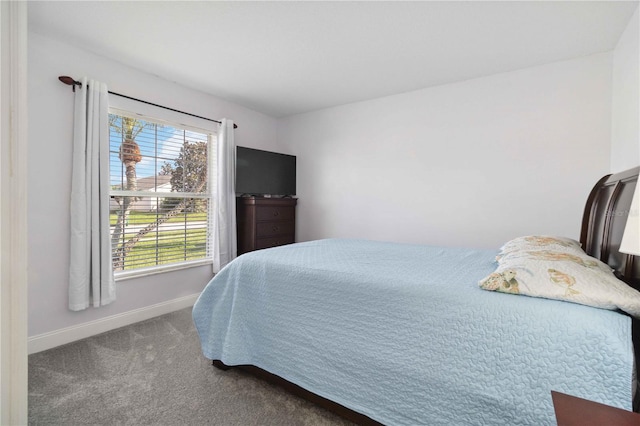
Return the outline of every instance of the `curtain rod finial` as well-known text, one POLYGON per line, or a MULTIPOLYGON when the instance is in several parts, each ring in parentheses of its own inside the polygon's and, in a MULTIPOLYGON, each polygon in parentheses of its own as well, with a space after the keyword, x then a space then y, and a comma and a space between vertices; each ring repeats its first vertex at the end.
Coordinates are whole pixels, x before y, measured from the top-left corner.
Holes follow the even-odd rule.
POLYGON ((58 76, 59 80, 65 84, 70 85, 72 86, 74 93, 75 91, 75 85, 82 86, 82 83, 79 82, 68 76, 58 76))

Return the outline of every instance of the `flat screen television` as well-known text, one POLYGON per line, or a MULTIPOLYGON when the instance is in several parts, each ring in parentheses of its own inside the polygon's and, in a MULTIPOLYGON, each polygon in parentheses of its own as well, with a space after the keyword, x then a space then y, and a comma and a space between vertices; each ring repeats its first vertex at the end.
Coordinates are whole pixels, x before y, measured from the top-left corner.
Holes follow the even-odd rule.
POLYGON ((296 156, 237 146, 236 151, 236 193, 257 196, 292 196, 296 194, 296 156))

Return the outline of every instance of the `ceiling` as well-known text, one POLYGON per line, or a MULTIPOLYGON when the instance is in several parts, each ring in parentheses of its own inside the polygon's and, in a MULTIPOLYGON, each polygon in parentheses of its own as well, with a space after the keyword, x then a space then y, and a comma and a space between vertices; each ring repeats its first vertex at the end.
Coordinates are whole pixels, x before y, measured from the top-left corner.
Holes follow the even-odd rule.
POLYGON ((61 40, 144 71, 275 117, 280 117, 492 74, 613 50, 637 6, 638 1, 517 1, 333 2, 256 2, 116 1, 84 2, 30 1, 29 6, 30 31, 61 40))

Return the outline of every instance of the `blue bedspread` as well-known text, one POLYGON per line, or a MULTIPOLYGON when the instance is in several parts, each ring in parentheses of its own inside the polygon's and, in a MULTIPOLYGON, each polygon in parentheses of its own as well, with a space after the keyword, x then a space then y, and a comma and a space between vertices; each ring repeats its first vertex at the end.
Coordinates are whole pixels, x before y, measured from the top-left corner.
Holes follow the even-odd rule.
POLYGON ((389 425, 555 425, 551 389, 630 410, 633 360, 630 319, 618 313, 565 302, 482 291, 477 282, 495 269, 495 251, 446 248, 354 240, 321 240, 248 253, 237 258, 214 277, 204 290, 192 311, 205 356, 231 365, 252 364, 284 378, 308 390, 389 425))

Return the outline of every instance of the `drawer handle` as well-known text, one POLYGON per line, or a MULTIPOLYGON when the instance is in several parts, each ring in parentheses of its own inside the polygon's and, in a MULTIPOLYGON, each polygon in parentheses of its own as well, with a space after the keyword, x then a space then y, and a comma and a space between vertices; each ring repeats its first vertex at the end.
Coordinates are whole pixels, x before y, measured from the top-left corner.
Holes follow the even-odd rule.
POLYGON ((280 211, 276 210, 273 212, 273 216, 275 217, 279 216, 279 212, 280 211))
POLYGON ((272 230, 274 231, 274 232, 279 230, 279 227, 277 226, 273 226, 272 230))

